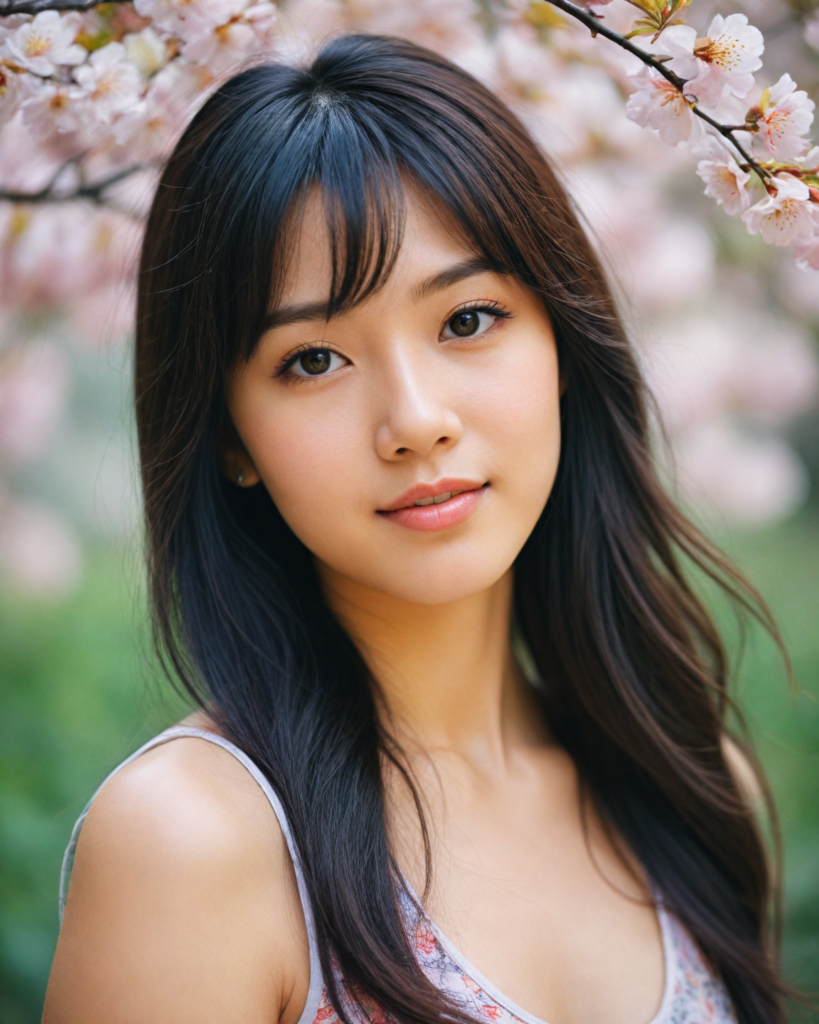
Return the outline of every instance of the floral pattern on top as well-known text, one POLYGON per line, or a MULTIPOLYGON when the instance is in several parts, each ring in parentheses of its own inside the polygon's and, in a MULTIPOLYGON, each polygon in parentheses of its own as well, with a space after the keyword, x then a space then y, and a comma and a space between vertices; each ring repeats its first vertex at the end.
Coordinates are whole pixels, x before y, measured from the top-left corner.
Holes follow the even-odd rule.
MULTIPOLYGON (((709 968, 701 952, 683 924, 664 910, 666 937, 666 970, 671 972, 672 977, 666 988, 661 1008, 650 1024, 736 1024, 736 1017, 725 987, 709 968)), ((431 982, 475 1019, 490 1024, 546 1024, 528 1013, 525 1020, 513 1011, 509 1001, 487 991, 445 948, 426 914, 408 896, 403 899, 408 928, 413 937, 415 951, 420 966, 431 982)), ((335 979, 350 1018, 366 1024, 390 1024, 390 1018, 369 999, 356 1000, 339 971, 334 969, 335 979)), ((313 1024, 337 1024, 339 1017, 329 1000, 325 988, 313 1024)))

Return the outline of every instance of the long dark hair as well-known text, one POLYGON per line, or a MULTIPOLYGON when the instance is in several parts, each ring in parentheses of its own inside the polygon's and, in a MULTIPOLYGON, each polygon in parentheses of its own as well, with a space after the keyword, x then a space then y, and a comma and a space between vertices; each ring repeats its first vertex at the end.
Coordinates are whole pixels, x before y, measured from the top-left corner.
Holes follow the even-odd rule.
POLYGON ((543 683, 544 714, 613 831, 623 838, 726 985, 742 1024, 784 1021, 772 942, 770 869, 755 819, 728 766, 722 743, 728 706, 727 659, 718 631, 682 571, 686 561, 709 575, 737 602, 766 620, 764 604, 667 498, 652 467, 645 388, 601 267, 553 170, 514 115, 471 76, 435 54, 398 39, 353 35, 331 41, 305 69, 275 63, 251 68, 224 83, 194 118, 167 164, 150 213, 140 267, 136 363, 136 403, 147 528, 150 587, 158 645, 169 669, 265 772, 284 802, 303 859, 330 999, 347 1019, 330 967, 335 961, 353 988, 406 1024, 470 1020, 424 977, 413 955, 398 899, 399 874, 388 843, 381 759, 402 760, 376 714, 372 685, 362 658, 321 597, 312 558, 284 522, 262 485, 242 490, 222 478, 216 449, 227 424, 224 381, 254 349, 287 267, 289 239, 307 188, 317 184, 324 195, 334 248, 331 313, 359 303, 388 275, 400 242, 402 202, 409 184, 447 206, 470 246, 500 272, 513 275, 541 296, 553 321, 566 388, 562 401, 563 450, 553 494, 515 566, 516 616, 543 683))

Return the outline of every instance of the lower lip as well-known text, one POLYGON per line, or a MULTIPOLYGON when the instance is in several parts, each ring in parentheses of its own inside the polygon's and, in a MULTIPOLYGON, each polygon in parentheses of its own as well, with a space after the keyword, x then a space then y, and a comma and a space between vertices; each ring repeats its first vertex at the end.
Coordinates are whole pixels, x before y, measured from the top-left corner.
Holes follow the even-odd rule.
POLYGON ((442 503, 422 506, 411 506, 388 512, 378 512, 381 516, 403 527, 422 532, 432 532, 446 529, 464 522, 473 512, 481 500, 487 488, 483 487, 478 489, 462 492, 442 503))

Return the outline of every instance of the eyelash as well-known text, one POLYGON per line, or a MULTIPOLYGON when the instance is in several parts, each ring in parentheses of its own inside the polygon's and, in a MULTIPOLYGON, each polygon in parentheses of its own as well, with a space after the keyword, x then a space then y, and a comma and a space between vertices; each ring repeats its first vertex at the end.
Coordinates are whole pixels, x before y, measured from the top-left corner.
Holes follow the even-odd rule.
POLYGON ((469 302, 457 308, 447 317, 444 326, 452 319, 459 314, 467 312, 486 313, 500 319, 511 319, 514 315, 497 301, 493 300, 476 300, 478 301, 469 302))
MULTIPOLYGON (((449 315, 444 323, 444 328, 451 319, 459 314, 467 312, 485 313, 500 319, 510 319, 515 315, 494 300, 468 302, 457 308, 449 315)), ((287 376, 287 371, 301 356, 309 352, 320 350, 336 351, 326 345, 317 345, 313 343, 304 343, 288 354, 273 374, 277 378, 287 376)), ((299 383, 309 382, 313 378, 291 375, 289 380, 299 383)))
MULTIPOLYGON (((309 352, 323 350, 334 351, 326 345, 318 345, 314 343, 303 343, 284 358, 274 373, 274 377, 282 377, 286 375, 288 370, 297 360, 301 356, 309 352)), ((298 382, 311 379, 309 378, 301 378, 294 375, 291 379, 298 382)))

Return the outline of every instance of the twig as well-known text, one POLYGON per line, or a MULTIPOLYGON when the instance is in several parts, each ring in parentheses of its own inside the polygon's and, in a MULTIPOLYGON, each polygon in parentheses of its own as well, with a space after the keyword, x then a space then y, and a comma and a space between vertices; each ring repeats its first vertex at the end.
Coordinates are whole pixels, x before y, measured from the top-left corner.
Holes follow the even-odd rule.
MULTIPOLYGON (((64 171, 69 167, 77 164, 76 158, 65 162, 55 173, 47 184, 37 192, 29 193, 0 190, 0 200, 16 203, 39 205, 62 202, 79 199, 86 199, 101 206, 113 206, 104 194, 109 188, 133 174, 153 165, 145 163, 133 165, 94 184, 81 183, 75 190, 65 193, 55 192, 55 185, 64 171)), ((128 213, 123 207, 115 206, 119 212, 128 213)))
MULTIPOLYGON (((589 29, 593 36, 601 35, 635 56, 644 64, 654 69, 670 83, 688 100, 685 91, 686 81, 664 66, 663 61, 646 52, 626 38, 605 25, 597 16, 567 0, 543 0, 582 23, 589 29)), ((723 125, 699 108, 696 102, 689 101, 693 113, 712 127, 730 142, 741 156, 746 166, 754 171, 766 186, 771 174, 756 161, 734 135, 735 130, 741 130, 741 126, 723 125)))
POLYGON ((102 2, 115 3, 127 2, 127 0, 0 0, 0 17, 18 14, 26 14, 35 15, 47 10, 67 11, 78 10, 87 10, 97 6, 102 2))

